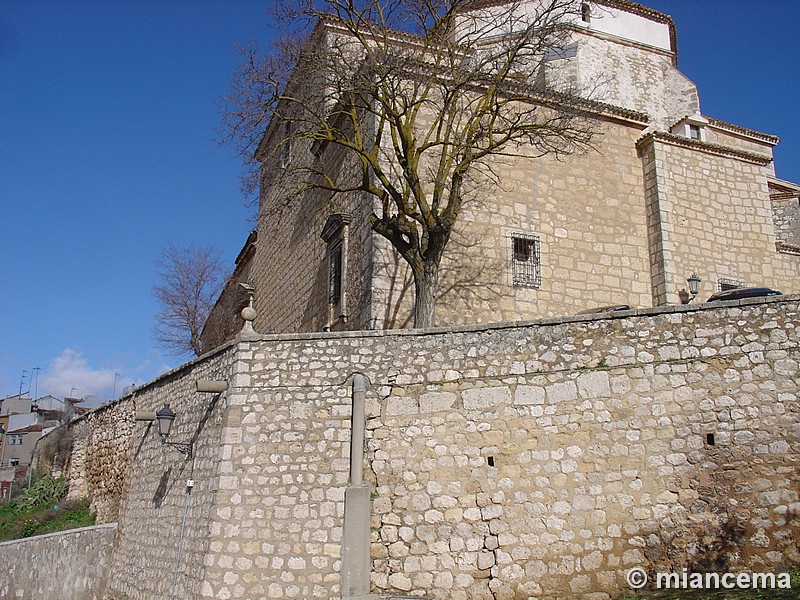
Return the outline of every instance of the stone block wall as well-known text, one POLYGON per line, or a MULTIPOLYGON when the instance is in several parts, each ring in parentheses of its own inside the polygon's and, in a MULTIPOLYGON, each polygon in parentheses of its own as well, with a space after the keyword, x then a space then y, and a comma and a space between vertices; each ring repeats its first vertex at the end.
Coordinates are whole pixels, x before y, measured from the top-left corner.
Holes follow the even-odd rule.
POLYGON ((797 198, 788 198, 790 199, 772 200, 773 214, 773 218, 776 234, 777 241, 794 246, 800 246, 800 203, 797 198))
POLYGON ((373 590, 449 598, 575 597, 588 592, 625 593, 624 572, 635 565, 650 569, 765 570, 799 562, 800 513, 797 444, 800 440, 798 299, 760 300, 720 307, 708 305, 647 310, 612 318, 554 320, 527 325, 456 328, 418 332, 376 332, 269 337, 241 343, 233 390, 228 394, 229 431, 221 451, 220 476, 201 597, 213 598, 338 598, 344 499, 349 467, 350 375, 360 371, 370 380, 366 471, 374 484, 372 527, 373 590))
POLYGON ((579 597, 587 593, 625 594, 624 572, 636 565, 652 572, 689 569, 717 571, 765 571, 800 563, 800 454, 800 297, 631 311, 608 316, 432 330, 250 336, 164 376, 136 391, 137 410, 156 410, 167 401, 178 415, 171 440, 193 442, 193 460, 160 443, 151 424, 132 424, 119 510, 119 527, 106 600, 153 600, 171 595, 225 600, 257 598, 339 598, 345 492, 350 470, 351 384, 354 372, 368 378, 365 474, 374 487, 371 522, 372 591, 427 595, 442 599, 579 597), (224 379, 230 388, 222 394, 200 394, 193 387, 199 378, 224 379))
MULTIPOLYGON (((526 157, 526 148, 516 149, 517 157, 492 157, 491 168, 502 185, 477 181, 465 194, 464 206, 441 266, 440 290, 437 299, 436 324, 444 326, 524 320, 574 314, 584 309, 613 304, 627 304, 637 307, 652 307, 645 201, 641 162, 634 145, 642 130, 637 125, 597 121, 596 151, 573 155, 563 162, 549 156, 538 158, 526 157), (512 267, 512 237, 516 234, 537 236, 540 244, 540 283, 538 287, 514 285, 512 267)), ((394 328, 410 326, 414 300, 413 282, 407 267, 383 240, 377 240, 374 273, 373 309, 378 327, 394 328)))
POLYGON ((575 34, 579 45, 578 52, 580 83, 583 89, 592 91, 594 99, 633 110, 641 111, 650 115, 652 124, 662 130, 668 130, 679 118, 700 113, 700 102, 696 85, 672 65, 673 54, 618 39, 595 36, 590 33, 575 34))
POLYGON ((800 517, 797 443, 800 439, 800 407, 798 399, 797 305, 760 306, 659 314, 490 332, 449 336, 413 344, 417 367, 394 360, 398 373, 381 404, 381 414, 369 420, 371 468, 377 486, 373 509, 373 582, 378 589, 422 592, 447 599, 545 597, 565 598, 591 592, 625 593, 624 572, 635 565, 653 571, 711 570, 768 570, 800 561, 797 545, 800 517))
POLYGON ((118 401, 105 405, 68 425, 74 439, 68 474, 70 484, 68 498, 91 498, 90 509, 97 514, 97 523, 113 523, 117 521, 120 500, 122 496, 127 468, 129 463, 134 425, 135 397, 128 396, 118 401))
MULTIPOLYGON (((255 305, 259 314, 254 327, 259 330, 279 333, 291 331, 320 331, 326 328, 329 318, 328 285, 328 260, 326 243, 320 237, 329 216, 338 213, 347 214, 351 220, 348 227, 345 275, 347 321, 338 325, 337 329, 362 329, 370 326, 370 290, 369 283, 372 260, 371 244, 372 236, 368 219, 372 202, 357 192, 332 196, 326 191, 311 189, 298 196, 297 191, 302 185, 297 173, 285 170, 276 157, 270 157, 264 164, 264 175, 259 204, 258 242, 250 276, 255 285, 255 305)), ((334 145, 326 147, 318 159, 312 156, 311 141, 295 140, 292 149, 292 158, 300 164, 318 160, 323 161, 330 172, 338 174, 342 182, 357 176, 358 165, 334 145)))
POLYGON ((0 563, 4 566, 0 572, 0 597, 9 599, 32 600, 63 600, 67 599, 102 600, 108 581, 112 550, 117 528, 116 523, 91 527, 0 543, 0 563))
POLYGON ((192 444, 193 453, 191 458, 161 443, 155 422, 132 422, 132 414, 128 416, 131 430, 125 482, 120 499, 118 522, 119 527, 106 600, 132 600, 197 597, 202 580, 210 528, 213 522, 211 511, 215 504, 221 440, 225 438, 226 394, 197 392, 196 381, 202 379, 229 381, 236 353, 235 346, 228 344, 173 371, 138 389, 126 400, 139 411, 157 411, 167 402, 176 415, 168 441, 192 444))
POLYGON ((702 279, 700 298, 706 298, 718 290, 719 279, 743 280, 747 286, 769 286, 791 294, 800 292, 798 273, 800 258, 776 251, 772 208, 768 192, 769 158, 760 159, 708 151, 690 142, 656 137, 646 139, 641 143, 648 201, 648 224, 651 240, 651 274, 656 305, 680 303, 679 292, 687 287, 686 278, 694 272, 702 279))

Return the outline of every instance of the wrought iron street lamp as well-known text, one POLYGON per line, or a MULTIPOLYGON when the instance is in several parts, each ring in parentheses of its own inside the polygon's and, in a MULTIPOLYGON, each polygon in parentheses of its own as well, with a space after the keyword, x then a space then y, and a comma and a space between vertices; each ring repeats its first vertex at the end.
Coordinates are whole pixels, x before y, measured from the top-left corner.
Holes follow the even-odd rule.
POLYGON ((158 432, 164 445, 174 448, 189 458, 192 458, 192 443, 184 443, 168 442, 167 440, 173 423, 176 418, 176 414, 170 409, 169 404, 165 403, 163 407, 156 412, 156 419, 158 428, 158 432))

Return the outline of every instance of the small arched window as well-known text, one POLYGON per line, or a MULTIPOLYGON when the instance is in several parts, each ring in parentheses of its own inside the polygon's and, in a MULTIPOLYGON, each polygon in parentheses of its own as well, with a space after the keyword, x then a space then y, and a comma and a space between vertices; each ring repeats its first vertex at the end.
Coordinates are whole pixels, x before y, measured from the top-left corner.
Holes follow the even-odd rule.
POLYGON ((591 9, 589 3, 583 3, 581 7, 581 15, 583 23, 590 23, 591 19, 591 9))

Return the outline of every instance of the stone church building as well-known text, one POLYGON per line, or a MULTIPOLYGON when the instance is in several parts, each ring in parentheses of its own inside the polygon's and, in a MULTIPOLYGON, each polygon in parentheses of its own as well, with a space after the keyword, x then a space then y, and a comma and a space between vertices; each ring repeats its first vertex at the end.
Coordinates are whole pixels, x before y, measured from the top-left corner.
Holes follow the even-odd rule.
MULTIPOLYGON (((493 158, 498 183, 479 187, 472 202, 466 202, 442 263, 436 326, 515 321, 570 315, 606 304, 642 308, 679 304, 686 293, 687 278, 695 272, 702 280, 697 301, 730 287, 769 286, 790 294, 800 292, 800 186, 776 178, 772 151, 779 138, 703 115, 698 87, 679 71, 675 26, 670 16, 626 0, 603 0, 585 8, 571 28, 570 41, 549 59, 538 76, 554 82, 563 77, 597 89, 595 150, 558 159, 550 157, 527 159, 523 148, 515 157, 493 158)), ((371 199, 363 195, 329 196, 311 190, 288 205, 282 174, 286 157, 266 150, 281 136, 276 124, 267 131, 261 150, 263 166, 257 241, 250 235, 247 265, 237 263, 237 273, 245 272, 255 288, 256 330, 274 333, 401 328, 412 325, 414 285, 408 268, 386 239, 370 230, 371 199)), ((294 148, 290 160, 309 161, 312 149, 294 148)), ((215 320, 230 301, 223 297, 211 321, 215 320)))
POLYGON ((599 132, 591 152, 555 158, 526 159, 526 149, 495 160, 496 185, 476 184, 475 197, 465 206, 443 263, 436 329, 410 329, 413 290, 403 262, 369 224, 372 203, 356 192, 329 197, 312 190, 287 203, 287 168, 325 150, 299 144, 288 152, 269 150, 282 131, 274 124, 264 137, 260 216, 204 333, 212 350, 68 424, 70 498, 89 497, 100 527, 0 545, 0 596, 110 600, 313 598, 340 600, 422 597, 440 600, 607 599, 632 593, 631 573, 772 573, 800 565, 800 295, 800 267, 800 186, 776 179, 771 152, 778 138, 703 116, 696 87, 677 69, 676 36, 670 17, 626 0, 598 0, 579 9, 567 40, 536 75, 546 80, 600 83, 592 117, 599 132), (781 289, 787 296, 701 303, 720 288, 757 285, 781 289), (637 310, 575 316, 579 311, 610 304, 630 305, 637 310), (702 280, 696 301, 680 306, 693 272, 702 280), (240 311, 245 324, 229 320, 248 294, 254 293, 254 309, 240 311), (217 343, 232 326, 233 340, 217 343))

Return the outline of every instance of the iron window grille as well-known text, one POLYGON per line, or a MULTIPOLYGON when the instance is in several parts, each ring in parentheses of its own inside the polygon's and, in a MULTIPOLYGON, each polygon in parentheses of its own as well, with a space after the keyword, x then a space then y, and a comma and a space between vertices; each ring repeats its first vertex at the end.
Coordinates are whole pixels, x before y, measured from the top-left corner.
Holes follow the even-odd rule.
POLYGON ((745 287, 745 281, 741 280, 726 278, 718 278, 718 292, 727 291, 745 287))
POLYGON ((541 245, 539 236, 521 233, 515 233, 511 235, 512 247, 512 278, 514 287, 525 287, 538 288, 541 284, 541 245))

